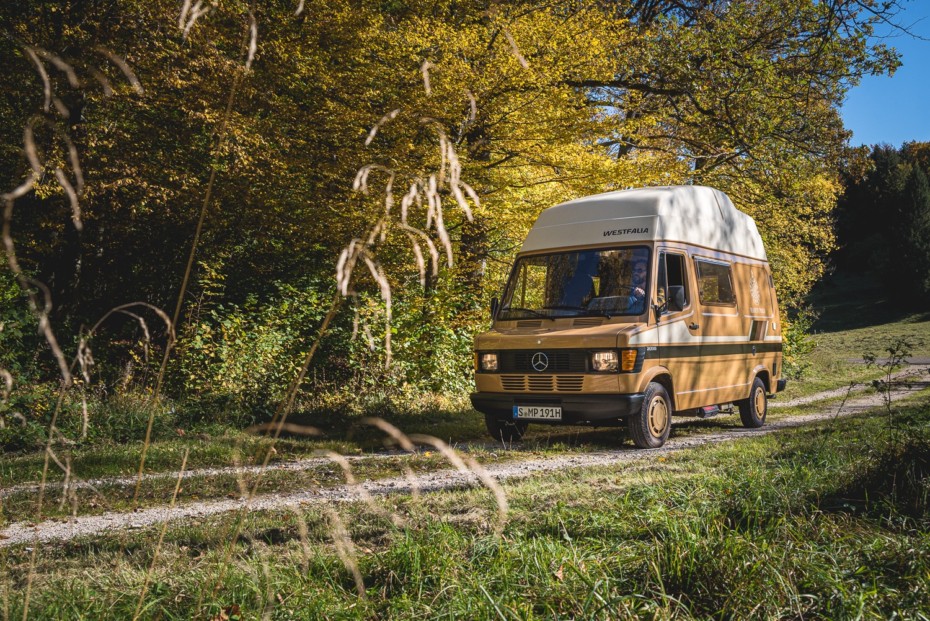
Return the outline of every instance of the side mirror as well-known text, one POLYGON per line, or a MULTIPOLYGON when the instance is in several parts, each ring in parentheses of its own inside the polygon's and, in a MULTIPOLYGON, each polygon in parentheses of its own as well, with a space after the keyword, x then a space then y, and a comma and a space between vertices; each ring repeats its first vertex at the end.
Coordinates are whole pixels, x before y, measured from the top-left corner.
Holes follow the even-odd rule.
POLYGON ((685 295, 683 286, 669 286, 668 289, 669 295, 666 304, 669 311, 675 312, 683 310, 685 303, 685 295))
POLYGON ((492 322, 496 316, 497 312, 499 308, 499 300, 496 296, 491 299, 490 311, 492 322))

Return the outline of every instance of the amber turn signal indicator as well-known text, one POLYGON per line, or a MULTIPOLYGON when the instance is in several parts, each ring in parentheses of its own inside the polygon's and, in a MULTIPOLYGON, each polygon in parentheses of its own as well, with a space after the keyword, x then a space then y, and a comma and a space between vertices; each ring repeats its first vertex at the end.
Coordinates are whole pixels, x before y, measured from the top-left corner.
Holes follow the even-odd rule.
POLYGON ((621 370, 627 372, 632 371, 635 367, 638 353, 636 349, 625 349, 621 351, 621 370))

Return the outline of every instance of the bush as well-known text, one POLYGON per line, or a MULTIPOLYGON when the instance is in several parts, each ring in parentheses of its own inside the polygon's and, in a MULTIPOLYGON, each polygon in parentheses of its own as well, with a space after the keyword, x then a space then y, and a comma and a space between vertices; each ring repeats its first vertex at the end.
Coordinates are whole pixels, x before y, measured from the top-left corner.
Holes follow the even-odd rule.
POLYGON ((149 418, 153 420, 152 435, 153 439, 173 436, 178 425, 175 406, 171 403, 153 401, 150 396, 130 392, 116 395, 109 398, 93 402, 89 407, 89 417, 88 440, 93 441, 101 440, 122 443, 141 441, 145 439, 149 418))
POLYGON ((281 400, 299 368, 331 300, 331 293, 314 281, 299 287, 280 283, 271 299, 262 302, 251 296, 242 304, 217 305, 189 324, 180 337, 178 349, 179 371, 175 382, 185 401, 199 402, 202 413, 213 416, 230 407, 236 410, 254 410, 257 417, 264 414, 281 400))
MULTIPOLYGON (((0 369, 4 369, 17 379, 23 378, 29 373, 33 356, 37 346, 35 339, 38 324, 27 303, 14 276, 4 268, 0 270, 0 369)), ((0 387, 4 382, 0 381, 0 387)))
POLYGON ((801 309, 793 313, 793 317, 782 317, 783 352, 783 377, 795 380, 800 379, 811 365, 809 354, 815 349, 815 344, 810 337, 810 332, 816 317, 810 309, 801 309))
MULTIPOLYGON (((0 448, 7 451, 16 451, 35 450, 44 446, 47 441, 48 431, 58 398, 58 387, 53 384, 32 384, 26 387, 21 383, 17 383, 7 399, 0 403, 0 448)), ((63 402, 59 417, 59 425, 68 418, 73 405, 63 402)))

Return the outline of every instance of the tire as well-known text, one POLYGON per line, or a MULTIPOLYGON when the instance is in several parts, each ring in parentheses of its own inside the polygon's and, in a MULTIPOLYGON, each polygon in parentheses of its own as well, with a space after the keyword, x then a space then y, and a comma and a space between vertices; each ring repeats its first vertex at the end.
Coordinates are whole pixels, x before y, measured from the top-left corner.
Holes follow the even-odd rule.
POLYGON ((639 412, 631 415, 627 420, 629 433, 637 447, 642 449, 657 448, 663 446, 670 434, 672 409, 670 398, 664 386, 653 381, 647 386, 644 399, 639 412))
POLYGON ((764 425, 767 414, 767 397, 764 383, 759 377, 755 377, 748 398, 737 402, 741 420, 744 427, 749 428, 758 428, 764 425))
POLYGON ((523 421, 519 421, 503 420, 495 416, 489 415, 485 415, 486 426, 489 434, 493 438, 504 443, 516 441, 521 439, 526 431, 528 423, 523 421))

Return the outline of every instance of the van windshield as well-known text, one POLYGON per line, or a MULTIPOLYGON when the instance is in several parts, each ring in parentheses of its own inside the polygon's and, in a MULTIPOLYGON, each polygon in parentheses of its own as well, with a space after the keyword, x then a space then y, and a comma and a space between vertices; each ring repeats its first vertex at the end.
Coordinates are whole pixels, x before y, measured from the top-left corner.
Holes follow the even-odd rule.
POLYGON ((644 246, 588 250, 521 257, 517 260, 507 285, 497 319, 510 320, 537 317, 554 318, 572 316, 593 316, 640 315, 645 311, 649 270, 649 249, 644 246))

